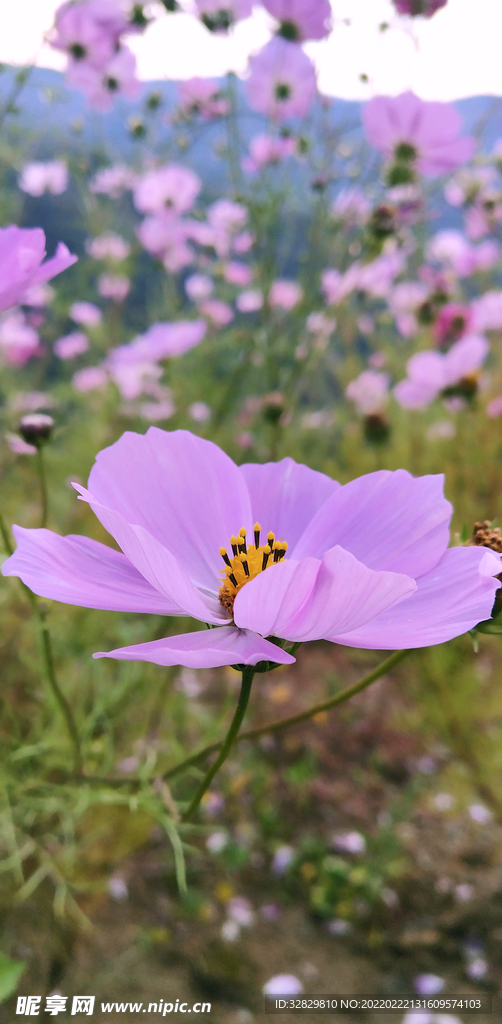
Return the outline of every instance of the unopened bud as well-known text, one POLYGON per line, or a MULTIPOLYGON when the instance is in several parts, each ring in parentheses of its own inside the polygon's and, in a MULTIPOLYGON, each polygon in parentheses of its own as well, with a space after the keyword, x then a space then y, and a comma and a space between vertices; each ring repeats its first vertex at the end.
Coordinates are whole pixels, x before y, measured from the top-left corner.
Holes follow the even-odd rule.
POLYGON ((24 441, 38 448, 44 445, 50 438, 54 425, 54 420, 48 415, 41 413, 26 414, 19 423, 19 432, 24 441))

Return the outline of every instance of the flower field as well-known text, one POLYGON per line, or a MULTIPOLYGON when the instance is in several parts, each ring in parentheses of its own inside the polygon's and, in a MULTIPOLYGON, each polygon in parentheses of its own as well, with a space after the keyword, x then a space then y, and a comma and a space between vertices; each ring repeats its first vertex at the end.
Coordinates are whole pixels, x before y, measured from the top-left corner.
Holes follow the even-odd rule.
MULTIPOLYGON (((303 998, 319 992, 402 999, 399 1011, 354 1013, 357 1021, 450 1024, 466 1022, 461 1000, 480 1000, 477 1021, 489 1022, 500 988, 502 805, 502 474, 502 100, 493 97, 450 103, 422 99, 410 90, 349 104, 321 93, 309 45, 330 38, 338 12, 323 0, 202 0, 191 3, 72 0, 59 6, 46 40, 65 59, 66 70, 0 67, 0 467, 1 491, 0 1020, 85 1013, 112 1022, 207 1001, 206 1019, 227 1024, 265 1020, 263 997, 303 998), (269 40, 252 54, 245 75, 144 83, 137 76, 133 41, 172 18, 197 18, 208 47, 255 15, 268 17, 269 40), (412 1000, 432 1001, 417 1014, 412 1000)), ((413 33, 416 24, 443 16, 446 0, 393 0, 390 30, 413 33)))

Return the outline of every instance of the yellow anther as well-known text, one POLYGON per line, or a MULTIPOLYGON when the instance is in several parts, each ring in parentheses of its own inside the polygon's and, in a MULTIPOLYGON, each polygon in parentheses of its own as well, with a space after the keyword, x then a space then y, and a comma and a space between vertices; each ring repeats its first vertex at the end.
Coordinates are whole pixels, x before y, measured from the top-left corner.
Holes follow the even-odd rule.
POLYGON ((230 542, 232 547, 238 543, 238 539, 236 536, 232 535, 230 539, 230 542))
POLYGON ((239 531, 239 535, 242 537, 246 537, 247 533, 246 529, 245 528, 241 528, 239 531))
POLYGON ((282 548, 284 552, 286 552, 288 548, 288 544, 287 541, 283 541, 282 544, 282 548))
POLYGON ((221 548, 220 546, 219 552, 222 557, 224 557, 227 553, 226 549, 222 546, 221 548))
POLYGON ((271 547, 275 539, 275 535, 274 532, 270 531, 267 535, 267 539, 270 545, 271 547))
POLYGON ((261 527, 260 523, 256 522, 254 525, 254 531, 258 531, 257 532, 261 531, 261 527))

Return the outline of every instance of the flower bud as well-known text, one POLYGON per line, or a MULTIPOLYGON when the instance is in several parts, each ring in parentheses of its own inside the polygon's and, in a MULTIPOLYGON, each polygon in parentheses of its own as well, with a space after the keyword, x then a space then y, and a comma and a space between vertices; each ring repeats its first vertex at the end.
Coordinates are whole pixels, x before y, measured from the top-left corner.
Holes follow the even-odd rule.
POLYGON ((26 414, 19 423, 19 432, 24 441, 38 448, 42 447, 50 438, 54 425, 54 420, 48 415, 41 413, 26 414))

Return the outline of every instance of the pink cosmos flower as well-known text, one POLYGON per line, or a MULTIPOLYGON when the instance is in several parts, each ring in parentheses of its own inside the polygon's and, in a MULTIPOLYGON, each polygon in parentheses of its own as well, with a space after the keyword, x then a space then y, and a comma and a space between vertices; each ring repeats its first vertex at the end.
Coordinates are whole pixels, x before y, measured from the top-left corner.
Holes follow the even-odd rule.
POLYGON ((293 117, 303 118, 309 111, 316 95, 316 79, 314 67, 310 59, 300 47, 276 36, 255 56, 250 59, 250 74, 245 83, 246 94, 250 107, 278 121, 293 117))
POLYGON ((253 246, 255 241, 255 237, 250 231, 243 231, 234 237, 232 243, 232 248, 234 252, 242 254, 248 252, 253 246))
POLYGON ((201 274, 192 274, 185 281, 184 287, 187 295, 194 303, 208 298, 212 293, 214 289, 214 282, 210 276, 201 274))
POLYGON ((72 386, 78 391, 82 393, 86 393, 93 390, 101 389, 107 385, 109 379, 108 374, 104 368, 100 367, 87 367, 75 373, 72 379, 72 386))
POLYGON ((499 330, 502 326, 502 291, 489 291, 477 299, 473 300, 471 304, 472 323, 474 331, 495 330, 499 330))
POLYGON ((12 225, 0 229, 0 310, 4 310, 22 301, 26 291, 33 286, 43 284, 76 262, 78 257, 72 255, 63 243, 59 243, 54 257, 42 263, 46 253, 45 244, 45 234, 41 228, 27 229, 12 225))
POLYGON ((137 237, 146 250, 161 259, 166 269, 174 273, 189 265, 194 260, 194 251, 187 243, 187 239, 193 235, 191 224, 166 211, 166 213, 146 217, 136 230, 137 237))
POLYGON ((40 284, 29 288, 23 295, 22 300, 22 305, 39 309, 51 303, 55 296, 56 292, 49 284, 40 284))
POLYGON ((406 338, 414 337, 418 330, 418 324, 415 314, 418 308, 424 303, 428 296, 428 289, 424 283, 416 281, 404 281, 399 283, 393 288, 388 297, 388 304, 389 310, 395 318, 396 326, 400 334, 406 338))
POLYGON ((167 420, 174 414, 175 410, 174 404, 170 398, 164 398, 160 401, 156 402, 145 402, 140 405, 139 414, 150 422, 157 422, 167 420))
POLYGON ((181 111, 187 115, 198 115, 208 120, 220 116, 224 116, 230 111, 229 101, 220 96, 220 85, 218 81, 205 78, 195 77, 178 84, 178 91, 181 111))
POLYGON ((433 177, 447 173, 470 158, 474 150, 474 139, 465 136, 459 137, 461 118, 453 106, 445 103, 423 101, 409 91, 394 98, 382 96, 374 98, 364 105, 362 116, 363 125, 368 141, 390 159, 400 155, 400 148, 407 147, 407 158, 415 156, 419 171, 426 176, 433 177))
POLYGON ((33 196, 40 196, 46 192, 57 195, 62 194, 68 186, 68 171, 66 165, 60 160, 45 162, 31 162, 24 167, 18 183, 21 190, 33 196))
POLYGON ((449 302, 442 306, 434 323, 433 329, 434 338, 439 348, 447 347, 457 341, 471 330, 472 326, 472 314, 468 305, 454 302, 449 302))
POLYGON ((450 267, 460 277, 469 276, 478 271, 488 269, 495 264, 500 256, 500 248, 493 240, 487 240, 475 246, 471 245, 462 233, 452 229, 447 229, 437 233, 432 238, 427 247, 427 255, 429 259, 442 263, 446 267, 450 267))
POLYGON ((156 362, 181 355, 199 344, 203 339, 207 331, 207 326, 204 321, 199 319, 194 321, 160 322, 151 326, 148 331, 138 337, 130 343, 110 350, 109 357, 115 362, 121 361, 129 363, 136 362, 156 362))
POLYGON ((413 477, 405 470, 375 472, 343 485, 288 458, 276 463, 236 466, 215 444, 184 431, 166 432, 152 426, 144 436, 128 432, 99 454, 89 479, 89 489, 74 485, 121 547, 122 553, 83 536, 61 537, 47 530, 28 530, 14 525, 17 550, 2 566, 3 575, 17 575, 39 596, 93 608, 191 617, 215 627, 132 646, 96 655, 197 668, 271 661, 288 665, 294 656, 272 642, 275 638, 295 642, 323 639, 349 646, 376 649, 412 648, 445 642, 490 616, 502 561, 493 552, 476 546, 447 549, 451 506, 444 498, 442 476, 413 477))
POLYGON ((134 54, 126 47, 121 47, 109 62, 102 68, 97 68, 86 62, 73 63, 68 69, 66 78, 69 85, 79 89, 86 95, 90 106, 94 109, 105 112, 111 109, 116 98, 123 96, 129 99, 135 99, 140 92, 141 84, 136 76, 136 60, 134 54))
POLYGON ((486 358, 490 347, 488 341, 481 336, 471 335, 461 339, 445 354, 435 351, 423 351, 412 356, 407 365, 407 378, 394 387, 395 398, 402 407, 416 409, 424 408, 439 396, 447 389, 453 388, 465 381, 468 386, 467 394, 471 394, 476 390, 477 372, 486 358))
POLYGON ((381 411, 387 403, 390 379, 388 375, 374 370, 365 370, 354 380, 350 382, 346 389, 346 395, 355 405, 358 411, 365 415, 371 415, 381 411))
POLYGON ((72 359, 76 356, 88 350, 89 346, 89 342, 85 334, 81 332, 73 332, 58 339, 53 346, 54 352, 58 357, 64 360, 72 359))
POLYGON ((303 289, 297 282, 286 280, 276 280, 271 285, 268 297, 268 302, 272 308, 279 308, 288 311, 294 308, 302 298, 303 294, 303 289))
POLYGON ((262 0, 263 7, 280 22, 278 34, 292 43, 301 43, 308 39, 323 39, 330 34, 331 28, 330 22, 331 12, 331 6, 329 0, 262 0))
POLYGON ((120 262, 126 259, 130 252, 130 244, 123 238, 117 234, 113 233, 108 233, 91 239, 87 239, 85 247, 87 252, 94 260, 109 260, 112 262, 120 262))
POLYGON ((234 317, 234 312, 229 304, 219 299, 206 299, 199 307, 200 312, 215 326, 219 327, 226 326, 234 317))
POLYGON ((38 333, 27 321, 22 312, 18 310, 12 310, 0 319, 0 351, 3 362, 12 365, 22 366, 32 357, 41 353, 38 333))
POLYGON ((391 0, 399 14, 408 15, 412 17, 421 16, 430 18, 440 9, 446 6, 447 0, 391 0))
POLYGON ((248 173, 254 173, 269 165, 278 163, 295 153, 297 148, 297 141, 290 137, 273 136, 263 133, 251 138, 249 145, 249 156, 244 158, 242 162, 242 169, 248 173))
POLYGON ((251 289, 242 291, 236 300, 236 306, 240 312, 245 313, 255 312, 262 308, 264 300, 263 293, 258 289, 251 289))
POLYGON ((141 177, 134 191, 134 204, 141 213, 158 213, 168 210, 178 214, 184 213, 191 209, 203 185, 197 174, 187 167, 172 163, 148 172, 141 177))
POLYGON ((245 286, 250 284, 253 277, 253 273, 250 267, 246 264, 236 261, 223 264, 222 271, 224 279, 229 283, 239 286, 245 286))
POLYGON ((499 395, 490 401, 486 407, 486 413, 490 418, 494 418, 502 416, 502 395, 499 395))
POLYGON ((362 190, 356 187, 341 189, 337 195, 332 205, 331 210, 333 218, 343 220, 347 227, 359 226, 365 223, 371 210, 371 204, 362 190))
POLYGON ((55 30, 50 45, 67 53, 71 62, 77 64, 84 61, 96 68, 102 68, 113 56, 122 34, 130 27, 120 0, 85 0, 75 3, 70 0, 57 9, 55 23, 55 30))
POLYGON ((137 176, 131 168, 123 165, 117 165, 99 170, 88 185, 91 192, 99 194, 106 194, 113 198, 118 198, 123 192, 133 188, 138 180, 137 176))
POLYGON ((101 310, 95 304, 85 301, 79 301, 72 304, 69 310, 69 315, 73 321, 91 327, 96 326, 100 324, 102 317, 101 310))
POLYGON ((162 368, 152 361, 147 359, 140 360, 135 354, 131 353, 128 359, 128 354, 116 349, 111 351, 104 366, 110 378, 116 386, 122 398, 131 401, 144 394, 152 394, 155 390, 162 373, 162 368))
POLYGON ((210 31, 218 33, 225 33, 238 21, 248 17, 252 14, 253 0, 195 0, 196 11, 200 19, 210 31))
POLYGON ((97 290, 103 297, 108 298, 116 302, 121 302, 125 299, 129 292, 131 287, 131 281, 127 276, 114 274, 104 274, 99 277, 97 284, 97 290))
POLYGON ((299 43, 311 39, 320 39, 329 35, 331 28, 330 24, 331 8, 329 0, 262 0, 263 5, 270 14, 280 22, 278 34, 288 41, 299 43))

